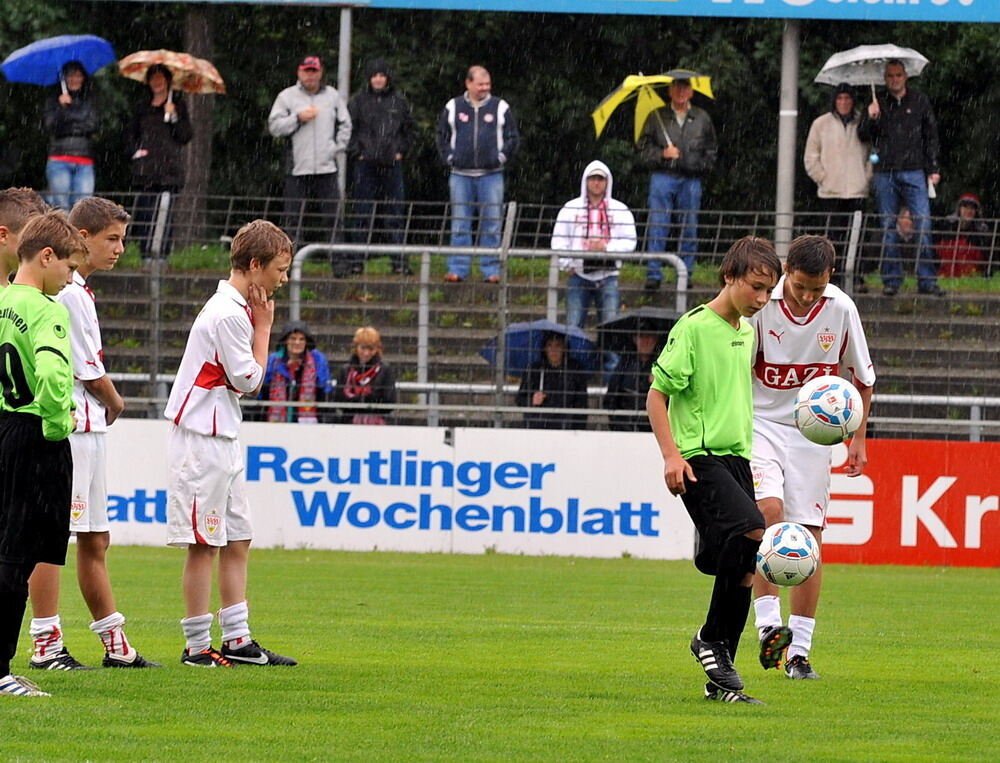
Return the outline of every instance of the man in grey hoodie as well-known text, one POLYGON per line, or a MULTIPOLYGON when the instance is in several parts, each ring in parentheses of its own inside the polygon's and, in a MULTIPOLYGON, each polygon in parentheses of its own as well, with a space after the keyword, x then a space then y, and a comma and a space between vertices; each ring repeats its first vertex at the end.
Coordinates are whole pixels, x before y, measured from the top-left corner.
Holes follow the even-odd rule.
POLYGON ((351 135, 352 125, 346 102, 337 90, 323 83, 324 70, 320 57, 313 55, 302 58, 297 69, 298 83, 280 92, 273 105, 268 120, 268 130, 275 138, 290 138, 285 170, 283 227, 297 243, 307 236, 324 241, 332 241, 336 218, 336 206, 340 197, 337 179, 337 154, 346 149, 351 135), (321 210, 317 224, 303 224, 308 199, 319 200, 321 210))

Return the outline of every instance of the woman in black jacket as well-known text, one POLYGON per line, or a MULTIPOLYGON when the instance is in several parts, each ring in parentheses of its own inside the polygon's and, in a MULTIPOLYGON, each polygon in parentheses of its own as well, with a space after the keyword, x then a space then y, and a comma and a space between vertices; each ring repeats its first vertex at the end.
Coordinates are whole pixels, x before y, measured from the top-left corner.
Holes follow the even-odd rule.
POLYGON ((46 176, 49 187, 49 200, 52 205, 68 211, 76 200, 93 195, 95 184, 93 136, 98 126, 98 108, 86 73, 80 62, 74 61, 63 65, 61 83, 46 99, 43 108, 43 125, 49 136, 46 176))
POLYGON ((176 194, 184 184, 182 149, 192 138, 192 130, 186 106, 179 94, 171 92, 172 74, 166 66, 157 64, 150 67, 145 75, 149 95, 136 104, 127 135, 126 146, 132 161, 132 188, 137 192, 131 232, 138 241, 144 259, 163 256, 169 252, 170 226, 170 211, 176 194))
POLYGON ((539 359, 526 370, 517 394, 517 405, 533 409, 524 414, 525 425, 530 428, 555 429, 586 429, 586 415, 544 412, 540 409, 557 408, 587 408, 587 382, 590 375, 579 363, 568 355, 565 335, 550 331, 545 335, 539 359))

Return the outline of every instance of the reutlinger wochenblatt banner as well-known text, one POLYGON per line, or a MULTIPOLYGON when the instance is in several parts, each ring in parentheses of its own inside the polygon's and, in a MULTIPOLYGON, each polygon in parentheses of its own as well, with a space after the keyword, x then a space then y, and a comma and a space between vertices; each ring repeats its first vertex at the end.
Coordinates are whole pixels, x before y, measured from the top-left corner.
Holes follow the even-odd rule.
MULTIPOLYGON (((429 552, 541 554, 601 557, 692 558, 693 528, 680 500, 667 492, 662 477, 662 462, 651 434, 634 433, 246 423, 242 428, 247 490, 253 508, 256 546, 270 547, 429 552)), ((847 446, 835 446, 828 525, 824 535, 824 560, 832 562, 990 567, 1000 565, 1000 481, 988 465, 1000 462, 1000 443, 869 440, 867 473, 855 479, 843 474, 847 446)), ((109 510, 115 544, 163 545, 165 541, 167 502, 166 445, 169 422, 127 419, 116 422, 108 434, 109 510)))

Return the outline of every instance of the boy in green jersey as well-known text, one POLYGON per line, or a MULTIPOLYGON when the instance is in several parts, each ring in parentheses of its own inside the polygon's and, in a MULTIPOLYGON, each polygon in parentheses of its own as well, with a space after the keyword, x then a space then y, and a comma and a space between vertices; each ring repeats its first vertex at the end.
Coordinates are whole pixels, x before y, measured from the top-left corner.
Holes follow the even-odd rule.
POLYGON ((721 291, 713 300, 684 314, 671 331, 663 351, 653 366, 653 382, 647 397, 647 413, 664 462, 664 478, 671 493, 680 496, 697 530, 696 569, 716 579, 705 623, 692 639, 691 650, 708 676, 704 697, 719 701, 760 703, 742 692, 744 685, 733 663, 749 610, 756 553, 765 525, 755 501, 750 465, 753 414, 751 376, 756 332, 745 319, 765 307, 781 273, 781 264, 770 241, 748 235, 732 245, 720 266, 721 291))
POLYGON ((6 287, 18 266, 17 251, 19 234, 31 216, 44 213, 48 208, 42 198, 31 188, 11 188, 0 191, 0 288, 6 287))
POLYGON ((72 464, 68 437, 75 427, 72 403, 73 382, 68 310, 50 297, 67 285, 87 254, 86 242, 60 212, 54 211, 32 217, 20 232, 18 250, 19 267, 12 283, 0 292, 0 695, 45 695, 25 679, 10 675, 10 662, 15 652, 28 594, 27 580, 37 562, 64 565, 69 534, 72 464))

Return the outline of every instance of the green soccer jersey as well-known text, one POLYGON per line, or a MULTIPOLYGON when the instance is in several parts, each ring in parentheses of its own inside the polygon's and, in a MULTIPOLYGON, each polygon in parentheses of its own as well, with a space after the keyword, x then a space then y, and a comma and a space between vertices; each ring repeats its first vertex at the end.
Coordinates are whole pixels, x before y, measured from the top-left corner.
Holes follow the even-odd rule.
POLYGON ((69 332, 69 314, 65 307, 31 286, 13 284, 0 291, 0 406, 0 411, 32 414, 41 417, 44 437, 51 441, 63 440, 75 429, 72 401, 73 381, 69 332))
POLYGON ((749 459, 751 452, 753 406, 752 401, 752 366, 755 332, 749 323, 741 319, 738 330, 713 310, 705 306, 700 306, 683 315, 671 331, 665 348, 653 366, 653 387, 670 398, 668 412, 672 435, 683 458, 699 455, 736 455, 749 459))

